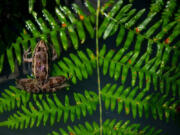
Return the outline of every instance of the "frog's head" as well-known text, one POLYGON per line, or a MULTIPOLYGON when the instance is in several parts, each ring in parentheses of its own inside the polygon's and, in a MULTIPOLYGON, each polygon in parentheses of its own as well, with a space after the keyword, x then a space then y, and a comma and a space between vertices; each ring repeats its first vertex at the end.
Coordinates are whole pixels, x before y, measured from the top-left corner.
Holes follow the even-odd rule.
POLYGON ((47 48, 47 46, 45 42, 46 41, 40 40, 37 44, 36 48, 36 52, 45 51, 49 50, 47 48))

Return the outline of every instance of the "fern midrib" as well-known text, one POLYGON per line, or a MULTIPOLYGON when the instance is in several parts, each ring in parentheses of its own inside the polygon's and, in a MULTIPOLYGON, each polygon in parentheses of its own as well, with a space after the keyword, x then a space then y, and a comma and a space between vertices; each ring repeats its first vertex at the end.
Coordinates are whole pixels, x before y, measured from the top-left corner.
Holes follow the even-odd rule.
POLYGON ((102 97, 101 93, 101 89, 100 76, 100 72, 99 65, 100 67, 99 62, 99 36, 98 38, 99 32, 99 21, 100 5, 100 0, 97 1, 96 17, 96 56, 97 60, 96 58, 97 68, 97 76, 98 88, 98 92, 99 108, 99 117, 100 131, 100 135, 104 134, 103 133, 103 129, 102 118, 102 102, 101 95, 102 97))

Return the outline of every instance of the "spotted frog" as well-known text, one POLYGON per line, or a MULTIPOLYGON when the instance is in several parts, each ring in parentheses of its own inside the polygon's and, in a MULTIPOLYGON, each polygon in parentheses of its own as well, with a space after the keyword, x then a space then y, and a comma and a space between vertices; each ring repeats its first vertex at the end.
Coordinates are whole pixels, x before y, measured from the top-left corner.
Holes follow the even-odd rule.
POLYGON ((32 54, 32 58, 28 58, 28 55, 31 54, 30 49, 29 49, 24 53, 23 58, 24 62, 32 62, 32 72, 34 76, 34 78, 33 79, 29 78, 25 78, 17 80, 16 79, 17 86, 18 88, 26 90, 28 92, 38 93, 39 92, 53 92, 57 90, 65 87, 69 85, 65 84, 66 80, 65 76, 63 76, 49 77, 49 63, 57 58, 57 55, 54 49, 55 48, 49 48, 43 40, 40 40, 37 44, 32 54))

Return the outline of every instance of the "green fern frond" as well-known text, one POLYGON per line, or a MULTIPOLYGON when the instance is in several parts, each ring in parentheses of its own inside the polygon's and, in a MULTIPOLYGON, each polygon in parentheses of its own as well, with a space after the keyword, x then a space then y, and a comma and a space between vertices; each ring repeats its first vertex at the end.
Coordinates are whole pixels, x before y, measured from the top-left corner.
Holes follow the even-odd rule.
POLYGON ((152 0, 152 4, 150 6, 150 13, 148 14, 154 14, 152 13, 158 12, 163 8, 164 4, 164 0, 152 0))
POLYGON ((93 7, 89 5, 91 4, 87 1, 87 2, 84 4, 88 6, 86 6, 92 14, 90 17, 86 17, 88 16, 84 13, 83 12, 78 6, 79 5, 73 4, 72 6, 74 10, 76 13, 77 14, 78 14, 80 19, 82 19, 86 28, 89 33, 91 38, 95 37, 94 36, 95 31, 92 29, 94 29, 91 23, 90 23, 91 21, 94 25, 95 21, 95 12, 93 7))
POLYGON ((57 66, 55 63, 53 66, 53 70, 54 68, 52 75, 64 75, 68 77, 69 76, 74 84, 78 83, 77 82, 77 79, 81 80, 83 79, 87 79, 88 77, 88 75, 92 75, 93 71, 96 66, 96 59, 95 55, 91 50, 87 48, 85 53, 82 51, 77 51, 77 54, 74 54, 70 53, 69 58, 67 57, 63 57, 62 60, 57 63, 57 66))
POLYGON ((44 126, 47 124, 48 118, 52 126, 56 120, 58 123, 63 117, 65 123, 67 122, 68 118, 71 118, 72 123, 74 121, 76 116, 79 120, 81 116, 81 112, 84 117, 88 114, 87 113, 88 111, 91 116, 96 109, 98 101, 97 94, 93 92, 85 90, 84 95, 77 93, 74 94, 75 104, 76 105, 70 105, 68 96, 65 96, 65 101, 64 106, 61 102, 55 94, 54 93, 53 100, 52 100, 47 94, 46 99, 42 99, 42 97, 38 97, 41 99, 36 98, 34 106, 32 102, 29 102, 28 109, 27 106, 22 106, 22 112, 18 111, 9 117, 7 121, 1 122, 0 121, 0 126, 7 126, 10 128, 17 128, 15 129, 21 128, 19 129, 30 127, 30 128, 34 126, 36 120, 36 126, 38 126, 42 121, 44 126))
POLYGON ((175 0, 168 0, 165 6, 165 8, 162 13, 163 26, 164 25, 168 24, 168 23, 170 19, 170 17, 172 17, 174 12, 177 5, 176 4, 177 1, 175 0))
MULTIPOLYGON (((34 9, 34 6, 36 2, 36 0, 28 0, 28 7, 29 13, 32 13, 34 9)), ((42 0, 40 1, 43 7, 45 8, 47 4, 47 0, 42 0)), ((60 0, 54 0, 57 5, 61 4, 60 3, 60 0)))
POLYGON ((25 106, 26 106, 29 101, 30 97, 30 94, 24 91, 20 91, 20 90, 12 86, 9 86, 10 89, 3 90, 5 91, 1 93, 2 96, 0 98, 0 113, 3 113, 5 111, 10 111, 14 109, 16 108, 14 107, 16 107, 20 108, 22 104, 25 106))
MULTIPOLYGON (((101 37, 101 36, 107 27, 108 23, 109 23, 111 18, 113 18, 113 17, 120 8, 122 6, 123 2, 122 0, 119 0, 115 6, 113 7, 109 13, 109 17, 106 17, 102 23, 99 29, 99 37, 101 37)), ((103 7, 101 11, 102 13, 104 16, 104 9, 103 7)))
POLYGON ((180 21, 180 10, 179 8, 175 14, 175 21, 178 23, 180 23, 179 19, 180 21))
MULTIPOLYGON (((180 67, 179 60, 180 54, 178 49, 180 48, 178 39, 180 26, 179 19, 180 11, 175 0, 152 0, 149 12, 144 9, 139 10, 135 9, 131 0, 130 3, 120 0, 116 1, 110 0, 99 8, 99 3, 96 10, 89 1, 85 0, 85 7, 89 12, 87 15, 77 4, 72 4, 72 9, 60 5, 60 1, 56 0, 57 6, 54 13, 50 13, 45 7, 42 11, 42 16, 32 10, 36 0, 28 0, 31 2, 30 11, 34 20, 26 20, 26 28, 11 46, 0 57, 0 72, 3 71, 4 59, 6 54, 12 72, 14 72, 16 59, 20 66, 22 62, 22 54, 21 49, 27 49, 30 45, 32 52, 38 39, 44 39, 50 46, 51 43, 60 57, 62 52, 73 48, 76 52, 71 53, 62 58, 51 67, 52 74, 48 74, 48 77, 54 76, 63 75, 74 84, 78 86, 78 80, 82 81, 89 78, 93 73, 95 68, 97 68, 97 75, 98 93, 85 90, 83 94, 73 92, 74 98, 70 98, 69 94, 64 96, 64 102, 60 100, 56 93, 30 94, 16 88, 12 86, 1 93, 0 102, 0 113, 17 109, 18 110, 7 118, 7 120, 0 122, 0 126, 6 126, 13 129, 31 128, 35 126, 39 127, 41 124, 45 126, 53 126, 56 122, 60 123, 64 123, 67 129, 60 128, 59 132, 53 131, 50 135, 57 135, 61 134, 65 135, 86 134, 101 134, 148 135, 157 135, 161 134, 161 130, 156 130, 152 127, 146 126, 142 129, 140 124, 130 124, 129 120, 127 122, 105 119, 102 117, 106 111, 119 113, 123 112, 127 115, 132 115, 133 118, 152 118, 156 120, 164 121, 168 122, 175 119, 175 115, 179 113, 180 79, 180 67), (70 127, 66 124, 71 120, 71 126, 76 119, 82 120, 82 116, 86 118, 88 114, 92 115, 96 115, 98 104, 99 106, 99 124, 95 122, 88 122, 70 127), (88 37, 94 38, 96 32, 96 54, 91 49, 80 47, 80 44, 84 44, 88 37), (115 42, 114 48, 105 45, 100 48, 100 43, 108 41, 112 35, 115 42), (109 75, 112 81, 114 80, 120 84, 112 84, 108 83, 104 86, 104 75, 109 75), (101 78, 99 73, 103 73, 101 78)), ((40 0, 44 7, 46 6, 46 0, 40 0)))
MULTIPOLYGON (((127 4, 128 5, 124 5, 120 10, 120 6, 122 5, 122 1, 117 1, 121 4, 116 4, 111 10, 111 11, 107 13, 103 12, 103 13, 106 17, 100 27, 99 31, 99 35, 100 37, 103 33, 103 38, 105 39, 108 37, 113 35, 120 28, 119 32, 118 33, 116 41, 116 45, 118 46, 122 43, 122 39, 125 38, 126 30, 128 31, 127 35, 127 39, 129 39, 124 42, 123 48, 128 49, 134 40, 132 39, 136 38, 135 47, 134 47, 136 51, 140 51, 141 47, 143 46, 142 44, 144 40, 148 42, 148 47, 146 48, 151 48, 153 44, 157 44, 157 46, 158 50, 156 54, 165 64, 165 66, 170 55, 171 54, 173 54, 173 58, 177 58, 173 52, 178 53, 178 52, 175 48, 176 48, 175 44, 171 44, 179 34, 180 33, 174 30, 178 28, 180 28, 174 24, 176 24, 175 22, 171 22, 166 25, 162 28, 161 28, 161 24, 164 22, 161 20, 158 21, 151 26, 150 27, 148 26, 156 15, 157 15, 157 11, 147 16, 143 21, 138 24, 135 23, 141 18, 141 17, 144 13, 144 9, 140 10, 136 14, 134 9, 130 9, 131 5, 127 4), (167 34, 167 33, 174 28, 173 33, 175 34, 167 34), (157 29, 161 29, 161 30, 157 33, 157 29), (162 50, 164 49, 166 50, 163 54, 162 50)), ((176 63, 172 63, 172 65, 178 64, 176 63)), ((162 63, 162 69, 164 65, 162 63)))
POLYGON ((0 56, 0 72, 1 72, 3 68, 4 58, 4 54, 3 54, 1 55, 0 56))
POLYGON ((129 51, 126 55, 125 52, 126 48, 123 48, 119 50, 115 54, 115 50, 109 50, 106 55, 106 45, 104 45, 102 49, 100 51, 100 66, 102 66, 103 70, 103 74, 105 75, 109 72, 109 76, 114 79, 118 81, 120 77, 120 83, 121 81, 123 85, 126 82, 129 71, 131 74, 131 83, 133 87, 137 82, 139 86, 142 89, 144 82, 146 86, 146 88, 148 91, 152 82, 154 86, 155 91, 156 89, 157 91, 159 82, 160 82, 161 88, 160 86, 160 90, 162 93, 166 92, 164 93, 168 94, 171 88, 172 91, 170 92, 174 95, 172 96, 177 96, 178 89, 177 89, 179 81, 176 79, 178 79, 180 75, 178 71, 177 71, 176 75, 171 75, 172 71, 174 73, 176 69, 175 67, 172 67, 170 71, 168 68, 168 71, 162 74, 163 70, 160 67, 161 61, 157 58, 156 57, 151 59, 146 62, 146 59, 148 55, 148 51, 142 55, 141 55, 137 52, 129 51), (166 85, 168 87, 163 87, 166 85), (146 81, 143 80, 145 79, 146 81))
MULTIPOLYGON (((129 18, 132 14, 133 13, 136 11, 134 10, 129 11, 129 13, 125 13, 132 7, 132 4, 128 4, 123 7, 122 8, 118 13, 113 19, 114 20, 119 20, 117 21, 110 21, 112 22, 105 27, 107 27, 104 33, 103 38, 105 39, 110 35, 112 35, 117 31, 118 27, 117 23, 124 22, 128 19, 128 16, 129 18)), ((102 27, 104 26, 100 27, 100 30, 102 27)), ((111 13, 114 14, 116 13, 111 13)))
POLYGON ((175 100, 175 98, 168 98, 168 95, 163 95, 163 96, 158 93, 156 94, 149 94, 147 95, 148 92, 147 89, 140 91, 138 87, 134 88, 128 87, 129 88, 125 88, 122 86, 117 87, 117 85, 116 84, 110 85, 112 84, 106 84, 106 85, 102 90, 102 97, 105 102, 105 108, 108 109, 110 108, 112 112, 113 110, 114 112, 116 105, 117 107, 118 113, 121 113, 124 106, 124 109, 127 115, 130 114, 130 109, 131 111, 134 119, 135 118, 137 117, 137 111, 140 118, 143 114, 144 113, 147 119, 149 116, 150 110, 152 111, 152 115, 154 119, 157 119, 158 116, 160 120, 163 120, 163 116, 165 116, 166 121, 169 121, 170 117, 173 119, 175 118, 176 108, 176 107, 180 101, 175 100))
MULTIPOLYGON (((153 127, 147 126, 146 125, 143 129, 140 124, 134 123, 136 124, 131 124, 130 121, 123 122, 122 120, 117 122, 115 121, 117 120, 110 120, 108 119, 104 121, 103 126, 103 135, 111 135, 109 134, 118 135, 143 135, 160 135, 162 131, 163 130, 158 130, 153 127)), ((92 122, 92 124, 88 123, 90 122, 86 122, 83 124, 81 124, 73 126, 74 127, 68 126, 66 131, 65 129, 59 128, 59 132, 53 131, 54 132, 47 134, 50 135, 85 135, 99 135, 100 129, 99 124, 95 123, 97 122, 92 122)))
MULTIPOLYGON (((20 47, 22 44, 23 49, 28 49, 30 44, 32 51, 36 45, 36 41, 39 37, 40 38, 47 41, 48 37, 50 37, 50 39, 59 57, 62 51, 59 44, 58 37, 60 37, 61 41, 62 48, 66 51, 69 47, 71 43, 76 50, 79 46, 79 42, 83 43, 86 39, 86 36, 85 27, 89 34, 92 39, 94 36, 94 29, 93 27, 94 23, 95 17, 94 13, 90 16, 85 15, 78 6, 74 4, 74 9, 76 13, 71 12, 71 10, 66 7, 59 6, 59 8, 55 8, 55 10, 56 16, 54 17, 48 10, 44 9, 43 8, 42 13, 44 18, 38 17, 37 13, 33 10, 32 15, 33 16, 36 23, 37 24, 34 23, 30 20, 26 21, 26 26, 28 30, 28 31, 24 29, 20 36, 17 39, 15 43, 13 43, 11 47, 7 49, 6 54, 7 52, 8 62, 9 64, 12 72, 14 72, 15 64, 15 60, 13 54, 13 50, 14 50, 19 66, 22 62, 22 58, 21 47, 20 47), (70 36, 71 41, 72 42, 68 41, 68 40, 70 36), (59 25, 59 21, 60 23, 62 25, 59 25)), ((90 12, 93 12, 94 10, 90 3, 87 0, 86 5, 87 7, 90 12)), ((0 65, 1 68, 3 65, 3 60, 1 60, 0 65)), ((3 57, 3 55, 0 56, 3 57)))

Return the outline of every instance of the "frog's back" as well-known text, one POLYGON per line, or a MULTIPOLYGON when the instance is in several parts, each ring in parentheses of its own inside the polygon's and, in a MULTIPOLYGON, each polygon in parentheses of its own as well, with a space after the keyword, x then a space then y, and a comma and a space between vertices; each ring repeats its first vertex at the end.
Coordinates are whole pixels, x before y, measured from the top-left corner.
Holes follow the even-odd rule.
POLYGON ((45 43, 45 42, 41 40, 41 41, 38 42, 34 50, 33 55, 32 66, 32 70, 34 75, 37 80, 43 83, 43 82, 47 80, 48 76, 49 69, 48 64, 48 47, 45 43))

